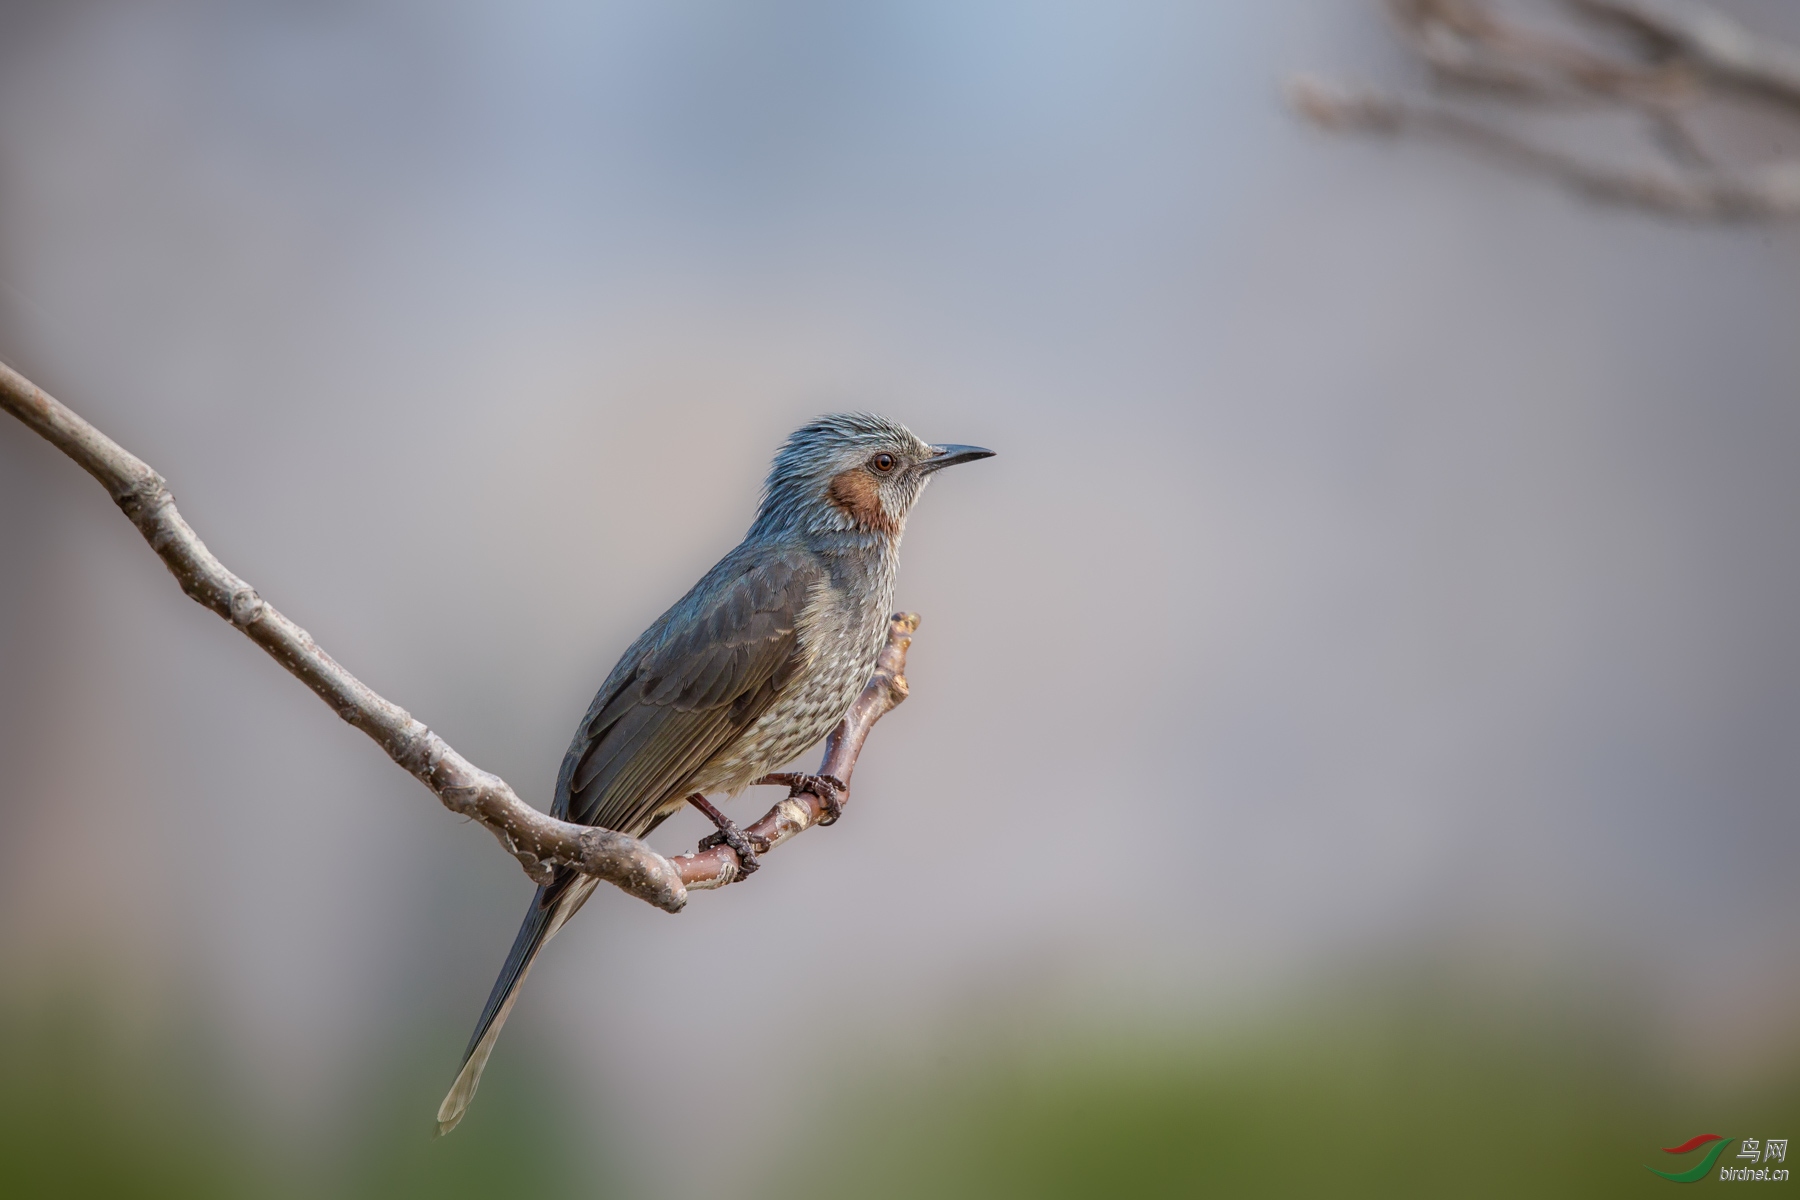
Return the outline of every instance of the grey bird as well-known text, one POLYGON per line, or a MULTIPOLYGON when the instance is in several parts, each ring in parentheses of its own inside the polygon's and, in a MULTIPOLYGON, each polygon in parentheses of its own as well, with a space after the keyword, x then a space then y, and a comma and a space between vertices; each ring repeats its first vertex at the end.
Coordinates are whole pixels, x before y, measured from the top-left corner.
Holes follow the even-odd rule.
MULTIPOLYGON (((816 419, 792 434, 774 458, 757 516, 745 538, 632 644, 599 688, 562 761, 551 812, 561 819, 643 836, 691 801, 703 809, 751 872, 757 860, 740 830, 705 800, 706 793, 736 794, 821 739, 840 721, 873 673, 893 603, 901 538, 908 513, 935 471, 993 455, 975 446, 927 444, 897 422, 869 414, 836 414, 816 419)), ((537 892, 473 1033, 459 1075, 437 1112, 440 1134, 454 1128, 468 1108, 492 1049, 535 957, 596 889, 597 880, 563 868, 537 892)), ((836 780, 809 780, 834 812, 836 780)))

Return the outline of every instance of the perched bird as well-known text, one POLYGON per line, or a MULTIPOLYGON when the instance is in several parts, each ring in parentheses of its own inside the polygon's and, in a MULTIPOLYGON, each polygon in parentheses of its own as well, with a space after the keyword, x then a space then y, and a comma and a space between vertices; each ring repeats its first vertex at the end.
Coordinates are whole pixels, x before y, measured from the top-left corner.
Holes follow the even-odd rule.
MULTIPOLYGON (((935 471, 993 455, 982 447, 926 444, 898 423, 866 413, 820 417, 792 434, 774 458, 756 518, 745 538, 630 646, 597 692, 562 762, 551 812, 561 819, 643 836, 691 801, 708 814, 751 872, 756 856, 740 830, 706 801, 706 792, 735 794, 824 737, 840 721, 873 673, 893 603, 900 541, 908 513, 935 471)), ((470 1040, 460 1073, 437 1113, 441 1133, 460 1121, 534 957, 598 886, 595 879, 564 868, 537 892, 470 1040)), ((835 780, 810 783, 835 810, 835 780)))

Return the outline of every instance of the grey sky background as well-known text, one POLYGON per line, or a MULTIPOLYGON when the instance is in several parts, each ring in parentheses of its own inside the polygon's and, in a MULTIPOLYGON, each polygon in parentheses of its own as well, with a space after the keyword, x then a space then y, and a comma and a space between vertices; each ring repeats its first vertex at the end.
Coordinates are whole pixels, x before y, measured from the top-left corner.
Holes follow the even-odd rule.
MULTIPOLYGON (((671 918, 620 897, 597 897, 536 971, 507 1038, 572 1038, 595 1129, 688 1181, 804 1112, 868 1055, 922 1052, 960 1019, 1184 1020, 1298 993, 1358 960, 1444 947, 1498 976, 1583 977, 1656 1027, 1681 1062, 1743 1070, 1795 1036, 1800 577, 1792 542, 1800 507, 1800 244, 1791 230, 1692 227, 1594 207, 1436 148, 1328 140, 1281 110, 1278 80, 1295 68, 1411 83, 1373 9, 1347 4, 657 3, 629 4, 15 4, 0 10, 0 354, 161 470, 208 544, 351 669, 542 805, 573 724, 620 649, 743 533, 771 451, 797 422, 826 408, 875 407, 930 438, 994 446, 999 458, 940 478, 908 527, 900 601, 925 617, 909 671, 915 695, 871 740, 850 817, 783 850, 756 879, 671 918), (719 1028, 816 1027, 743 1083, 719 1028), (669 1071, 694 1081, 681 1124, 621 1100, 669 1071)), ((9 991, 98 970, 133 1013, 195 1004, 269 1122, 322 1130, 398 1026, 472 1023, 531 889, 483 831, 460 824, 258 651, 184 597, 95 485, 20 428, 0 428, 0 819, 0 959, 9 991)), ((683 818, 654 839, 677 851, 702 831, 683 818)), ((1777 5, 1738 10, 1782 28, 1777 5)))

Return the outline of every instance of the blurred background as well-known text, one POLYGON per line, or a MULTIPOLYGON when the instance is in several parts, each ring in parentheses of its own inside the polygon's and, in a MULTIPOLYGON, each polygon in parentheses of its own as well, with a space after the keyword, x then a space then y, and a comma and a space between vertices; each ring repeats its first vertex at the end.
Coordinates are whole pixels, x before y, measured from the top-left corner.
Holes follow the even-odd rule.
MULTIPOLYGON (((867 407, 1000 457, 939 478, 909 525, 899 603, 924 615, 908 669, 914 695, 871 739, 848 818, 785 849, 754 879, 669 916, 619 894, 598 895, 534 971, 469 1119, 440 1141, 431 1118, 532 888, 484 831, 459 821, 245 640, 187 599, 90 478, 12 421, 0 435, 0 1193, 25 1196, 767 1195, 1634 1194, 1668 1187, 1642 1168, 1694 1134, 1800 1134, 1799 747, 1800 237, 1791 227, 1693 225, 1602 207, 1439 147, 1330 139, 1283 110, 1278 81, 1302 67, 1403 85, 1417 74, 1372 6, 1325 0, 1223 3, 266 3, 10 0, 0 7, 0 355, 161 471, 208 545, 352 670, 542 806, 574 723, 621 649, 743 533, 775 445, 818 411, 867 407)), ((1800 38, 1791 6, 1732 3, 1761 28, 1800 38)), ((652 839, 680 853, 705 830, 690 813, 652 839)))

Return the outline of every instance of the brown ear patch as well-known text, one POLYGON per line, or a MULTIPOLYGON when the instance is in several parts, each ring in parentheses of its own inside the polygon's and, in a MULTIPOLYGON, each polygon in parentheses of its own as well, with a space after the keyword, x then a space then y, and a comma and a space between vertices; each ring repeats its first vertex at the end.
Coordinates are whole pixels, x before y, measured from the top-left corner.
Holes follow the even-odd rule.
POLYGON ((893 535, 897 532, 896 524, 883 509, 876 480, 864 468, 858 467, 844 471, 833 477, 828 489, 827 496, 831 503, 865 528, 893 535))

